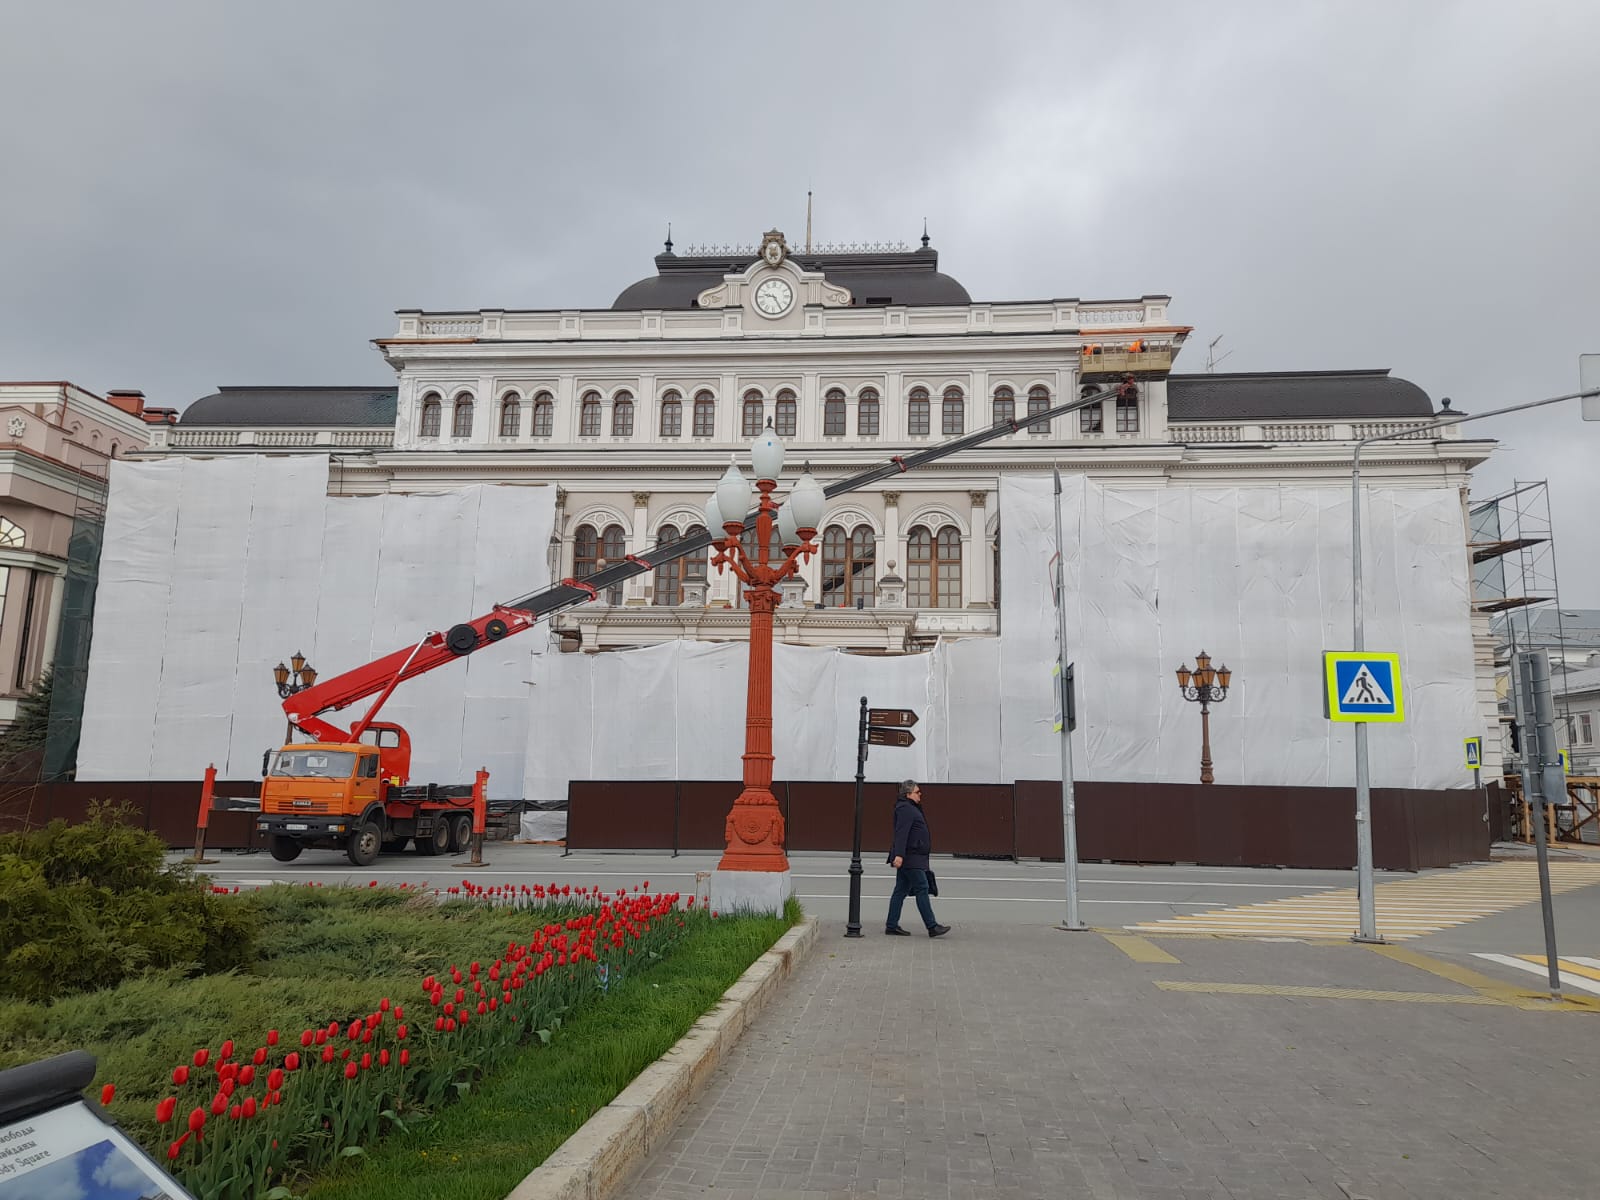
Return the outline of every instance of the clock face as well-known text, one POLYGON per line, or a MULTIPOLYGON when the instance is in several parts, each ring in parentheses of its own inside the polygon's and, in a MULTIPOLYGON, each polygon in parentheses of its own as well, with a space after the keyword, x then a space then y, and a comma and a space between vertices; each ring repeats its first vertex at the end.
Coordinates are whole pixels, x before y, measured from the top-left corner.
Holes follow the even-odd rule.
POLYGON ((758 285, 754 294, 754 301, 757 308, 762 314, 775 317, 781 315, 789 309, 793 302, 794 294, 789 284, 784 279, 770 278, 758 285))

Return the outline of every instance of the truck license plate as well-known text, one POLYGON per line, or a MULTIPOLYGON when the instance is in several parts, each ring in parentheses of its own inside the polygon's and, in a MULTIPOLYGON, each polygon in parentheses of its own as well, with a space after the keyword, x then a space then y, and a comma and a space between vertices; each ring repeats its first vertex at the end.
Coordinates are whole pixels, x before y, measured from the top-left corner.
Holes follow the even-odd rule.
POLYGON ((286 823, 285 828, 290 831, 306 831, 309 827, 303 823, 286 823))

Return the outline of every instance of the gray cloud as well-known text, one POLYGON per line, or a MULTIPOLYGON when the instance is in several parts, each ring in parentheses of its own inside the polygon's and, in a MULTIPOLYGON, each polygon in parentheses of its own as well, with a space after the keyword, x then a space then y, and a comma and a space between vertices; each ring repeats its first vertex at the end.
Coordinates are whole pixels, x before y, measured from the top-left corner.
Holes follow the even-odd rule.
MULTIPOLYGON (((0 376, 141 387, 156 401, 182 405, 222 383, 349 383, 388 377, 369 340, 390 333, 395 307, 600 306, 649 267, 670 218, 679 242, 750 240, 772 224, 800 234, 807 188, 815 189, 819 239, 914 239, 926 215, 947 269, 980 298, 1173 294, 1176 317, 1198 327, 1183 367, 1201 368, 1206 340, 1224 333, 1228 370, 1386 366, 1470 412, 1573 389, 1579 352, 1600 350, 1596 231, 1599 7, 1588 3, 1386 3, 1099 6, 1083 4, 538 5, 106 3, 13 6, 0 45, 0 163, 0 376)), ((1551 478, 1567 604, 1600 606, 1600 566, 1587 523, 1600 506, 1599 426, 1582 424, 1572 406, 1483 425, 1506 443, 1477 483, 1483 495, 1525 478, 1551 478)))

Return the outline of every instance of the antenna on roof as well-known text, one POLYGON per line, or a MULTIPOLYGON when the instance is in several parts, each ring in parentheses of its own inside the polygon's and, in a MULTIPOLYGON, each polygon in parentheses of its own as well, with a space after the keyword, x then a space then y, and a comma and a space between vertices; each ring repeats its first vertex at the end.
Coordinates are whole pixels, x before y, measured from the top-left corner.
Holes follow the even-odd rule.
POLYGON ((665 245, 665 253, 669 255, 673 254, 673 246, 671 222, 669 220, 665 245))
POLYGON ((930 243, 927 218, 925 216, 924 221, 924 227, 921 239, 921 244, 923 248, 928 248, 930 243))
POLYGON ((807 198, 807 207, 806 226, 805 249, 806 253, 810 254, 812 245, 812 192, 808 189, 807 198))
POLYGON ((1209 343, 1205 367, 1206 373, 1212 373, 1217 365, 1233 353, 1232 349, 1219 356, 1214 355, 1215 348, 1225 335, 1220 334, 1209 343))

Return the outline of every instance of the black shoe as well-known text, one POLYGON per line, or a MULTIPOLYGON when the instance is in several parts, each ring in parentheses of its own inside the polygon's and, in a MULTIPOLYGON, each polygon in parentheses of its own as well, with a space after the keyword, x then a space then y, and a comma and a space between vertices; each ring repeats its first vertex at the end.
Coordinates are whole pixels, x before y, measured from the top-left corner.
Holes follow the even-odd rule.
POLYGON ((928 929, 929 938, 936 938, 948 933, 952 930, 950 926, 940 924, 936 924, 928 929))
POLYGON ((897 936, 910 936, 910 931, 898 926, 894 926, 885 928, 886 935, 897 936))

